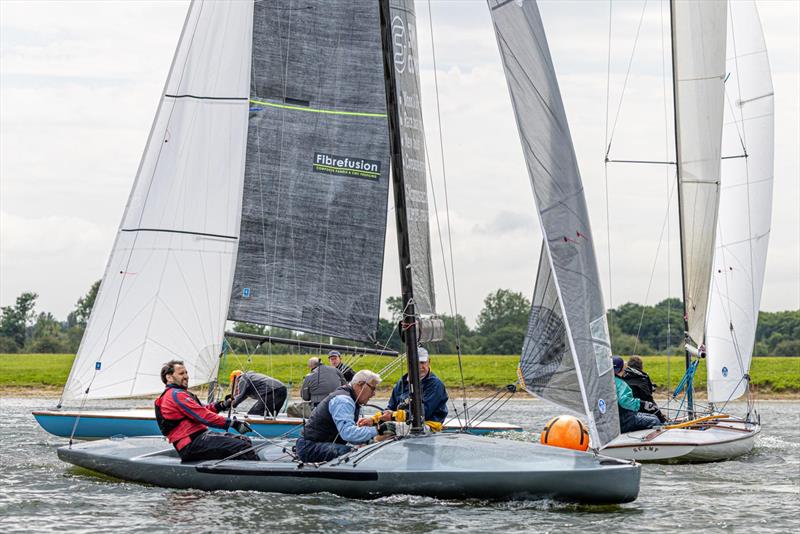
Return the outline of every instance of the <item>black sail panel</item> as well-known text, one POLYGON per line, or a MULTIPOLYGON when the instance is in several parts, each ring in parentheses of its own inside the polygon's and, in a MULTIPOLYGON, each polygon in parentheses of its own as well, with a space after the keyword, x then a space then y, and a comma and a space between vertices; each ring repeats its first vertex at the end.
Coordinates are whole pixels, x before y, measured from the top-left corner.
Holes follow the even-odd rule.
POLYGON ((240 244, 228 318, 363 341, 374 340, 379 312, 389 178, 389 151, 378 5, 340 0, 321 2, 255 2, 250 112, 240 244))

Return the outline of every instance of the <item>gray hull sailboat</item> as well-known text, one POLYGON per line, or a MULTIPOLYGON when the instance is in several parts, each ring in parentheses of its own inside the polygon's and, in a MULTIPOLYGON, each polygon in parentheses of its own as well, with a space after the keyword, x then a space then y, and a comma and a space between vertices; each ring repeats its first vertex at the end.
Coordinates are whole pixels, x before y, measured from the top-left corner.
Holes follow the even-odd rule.
MULTIPOLYGON (((123 479, 177 488, 257 490, 298 494, 324 491, 351 497, 367 498, 393 494, 415 494, 449 498, 546 498, 589 503, 617 503, 635 500, 639 491, 640 465, 598 454, 460 433, 425 434, 416 343, 434 340, 442 332, 435 311, 428 226, 424 141, 421 112, 414 8, 411 0, 383 0, 377 3, 314 2, 298 10, 264 2, 197 2, 192 3, 164 99, 176 107, 165 116, 160 110, 148 149, 168 152, 181 140, 169 121, 185 106, 237 108, 236 114, 225 119, 247 135, 228 150, 228 157, 239 162, 244 186, 241 233, 229 234, 239 242, 229 318, 359 340, 371 338, 377 321, 387 194, 391 166, 401 272, 404 340, 407 352, 410 392, 410 434, 368 445, 324 464, 302 464, 294 458, 288 441, 253 440, 262 462, 238 461, 234 458, 184 464, 164 438, 115 438, 59 448, 58 455, 64 461, 123 479), (250 82, 229 93, 219 93, 214 81, 183 62, 211 55, 212 65, 228 68, 227 52, 249 56, 235 71, 250 82), (171 88, 188 80, 197 86, 171 88), (244 41, 229 49, 227 40, 244 41), (225 33, 214 26, 227 24, 225 33)), ((491 4, 500 41, 513 37, 516 46, 530 47, 542 61, 533 77, 549 84, 550 105, 562 105, 535 3, 491 4)), ((612 409, 602 410, 591 430, 595 439, 605 444, 617 418, 612 409)), ((594 367, 601 360, 593 343, 577 343, 575 369, 585 364, 588 349, 594 367)), ((583 406, 596 405, 595 391, 586 387, 581 396, 583 406)), ((189 291, 193 303, 209 300, 213 295, 189 291)), ((147 363, 153 368, 171 354, 160 345, 161 359, 147 363)), ((217 257, 217 265, 233 265, 229 255, 217 257)), ((565 121, 551 127, 566 128, 565 121)), ((187 131, 184 136, 205 135, 187 131)))

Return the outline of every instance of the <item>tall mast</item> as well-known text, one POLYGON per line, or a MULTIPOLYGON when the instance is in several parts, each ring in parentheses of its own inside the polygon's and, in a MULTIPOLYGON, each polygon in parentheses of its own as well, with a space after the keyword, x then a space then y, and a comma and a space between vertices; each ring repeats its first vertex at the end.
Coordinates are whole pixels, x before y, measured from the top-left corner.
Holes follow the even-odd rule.
POLYGON ((395 68, 391 14, 389 0, 380 0, 380 13, 383 59, 386 90, 392 174, 400 268, 401 287, 403 308, 402 323, 403 340, 406 345, 408 369, 408 380, 410 392, 411 433, 423 433, 423 410, 418 360, 416 318, 413 294, 411 259, 404 177, 402 142, 399 109, 397 98, 397 82, 395 68))
MULTIPOLYGON (((679 128, 678 97, 678 87, 676 57, 676 35, 674 23, 674 0, 670 0, 670 9, 671 48, 672 68, 673 94, 674 128, 674 132, 676 159, 676 170, 678 209, 679 232, 681 263, 681 278, 683 302, 684 341, 685 355, 685 366, 688 371, 691 364, 691 354, 688 349, 686 337, 689 330, 687 304, 687 294, 685 270, 683 219, 681 211, 682 202, 680 145, 678 136, 679 128)), ((691 382, 687 386, 687 408, 690 419, 694 416, 693 401, 693 386, 691 382)))

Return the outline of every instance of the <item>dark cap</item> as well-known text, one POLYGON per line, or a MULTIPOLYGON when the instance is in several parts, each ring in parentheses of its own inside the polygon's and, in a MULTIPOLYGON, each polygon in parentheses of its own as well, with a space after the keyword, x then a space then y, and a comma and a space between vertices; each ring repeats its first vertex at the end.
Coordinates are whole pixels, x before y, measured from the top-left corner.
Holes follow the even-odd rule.
POLYGON ((615 372, 620 372, 624 367, 624 362, 622 358, 618 356, 614 356, 612 359, 613 363, 613 367, 615 372))

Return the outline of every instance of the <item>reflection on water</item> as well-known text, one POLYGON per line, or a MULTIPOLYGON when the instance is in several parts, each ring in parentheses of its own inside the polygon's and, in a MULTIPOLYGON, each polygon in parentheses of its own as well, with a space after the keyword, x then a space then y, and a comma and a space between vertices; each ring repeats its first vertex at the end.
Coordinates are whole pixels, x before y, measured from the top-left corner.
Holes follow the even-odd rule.
MULTIPOLYGON (((752 454, 733 461, 690 465, 644 465, 639 500, 622 506, 581 506, 548 501, 487 502, 478 500, 450 501, 403 495, 368 501, 350 500, 326 494, 295 496, 249 492, 212 492, 167 489, 124 482, 76 468, 57 460, 54 448, 67 442, 41 431, 29 412, 54 404, 52 400, 0 399, 4 417, 0 420, 0 526, 4 532, 54 531, 118 531, 122 532, 268 530, 283 532, 413 532, 515 530, 544 532, 591 531, 659 532, 681 530, 764 532, 800 532, 800 403, 783 401, 761 402, 763 431, 752 454)), ((537 440, 539 431, 556 410, 540 402, 509 402, 492 419, 523 425, 532 431, 506 437, 537 440)), ((142 403, 114 401, 107 406, 128 406, 142 403)))

